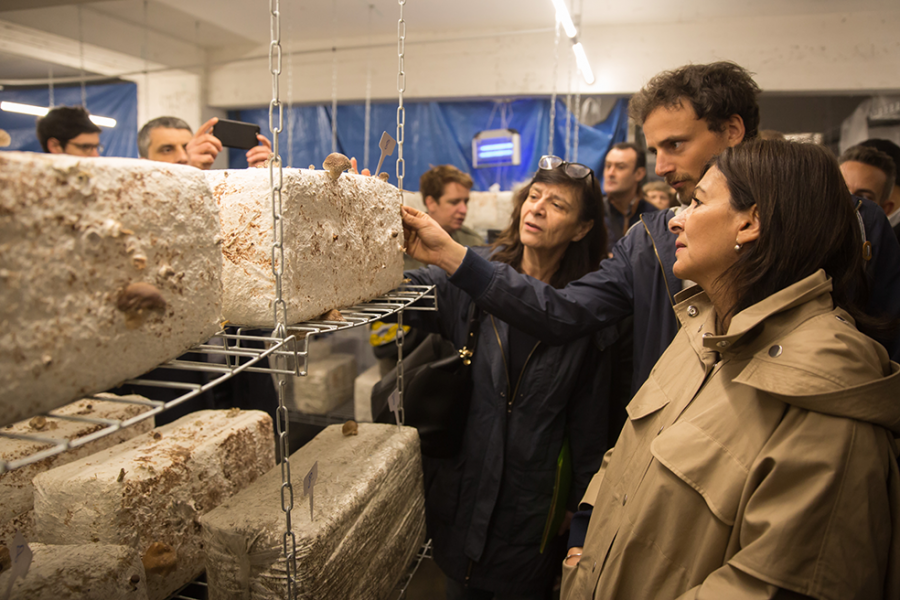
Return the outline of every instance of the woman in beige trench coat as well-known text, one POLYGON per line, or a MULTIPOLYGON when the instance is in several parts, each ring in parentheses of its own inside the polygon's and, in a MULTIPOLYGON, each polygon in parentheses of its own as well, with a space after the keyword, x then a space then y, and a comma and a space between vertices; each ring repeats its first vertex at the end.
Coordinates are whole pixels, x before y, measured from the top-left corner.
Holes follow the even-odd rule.
POLYGON ((563 599, 787 599, 870 600, 900 598, 900 493, 895 436, 900 435, 900 366, 890 361, 883 347, 858 331, 855 324, 868 324, 853 302, 853 291, 861 289, 863 242, 853 204, 834 158, 821 147, 773 141, 746 142, 720 155, 698 185, 690 207, 670 223, 677 236, 675 275, 699 283, 676 297, 681 330, 628 407, 628 422, 588 489, 581 507, 594 507, 583 547, 572 547, 563 568, 563 599))

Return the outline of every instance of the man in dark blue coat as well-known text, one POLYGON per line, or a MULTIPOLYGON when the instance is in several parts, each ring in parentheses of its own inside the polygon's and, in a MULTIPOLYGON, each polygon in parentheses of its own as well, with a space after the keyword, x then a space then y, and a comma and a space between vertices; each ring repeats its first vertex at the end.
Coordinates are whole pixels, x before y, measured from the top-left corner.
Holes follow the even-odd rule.
MULTIPOLYGON (((646 214, 612 249, 613 258, 602 262, 600 268, 559 290, 518 273, 507 265, 491 263, 449 240, 421 214, 405 208, 404 224, 412 233, 407 244, 409 253, 419 260, 440 266, 451 276, 450 281, 470 294, 481 308, 546 343, 559 344, 617 322, 630 315, 634 315, 634 368, 631 392, 637 391, 675 335, 679 324, 673 310, 674 296, 684 285, 671 273, 675 258, 675 235, 668 230, 668 221, 676 214, 671 210, 646 214)), ((658 74, 630 102, 631 117, 643 127, 649 150, 657 155, 656 173, 677 189, 681 203, 688 204, 708 160, 723 150, 758 135, 759 111, 756 98, 760 90, 747 71, 734 63, 720 62, 704 65, 691 65, 658 74)), ((869 200, 862 200, 858 208, 873 252, 866 271, 870 285, 868 312, 874 315, 900 318, 900 247, 881 209, 869 200)), ((900 360, 900 340, 896 334, 884 342, 894 360, 900 360)))

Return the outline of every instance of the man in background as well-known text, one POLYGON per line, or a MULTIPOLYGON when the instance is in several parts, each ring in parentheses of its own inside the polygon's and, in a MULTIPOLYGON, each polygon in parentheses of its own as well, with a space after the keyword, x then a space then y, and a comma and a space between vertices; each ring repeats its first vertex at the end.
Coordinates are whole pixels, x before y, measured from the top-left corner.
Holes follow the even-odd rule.
POLYGON ((641 185, 646 175, 646 157, 643 151, 635 144, 624 142, 615 144, 607 153, 604 164, 603 188, 605 193, 606 223, 608 234, 608 241, 610 248, 627 232, 630 227, 639 221, 641 214, 658 209, 641 197, 641 185))
POLYGON ((887 201, 883 206, 895 234, 900 242, 900 146, 890 140, 874 138, 864 141, 860 145, 875 148, 888 155, 892 158, 895 168, 895 177, 893 189, 887 201))
MULTIPOLYGON (((440 165, 431 168, 420 177, 420 189, 427 212, 457 242, 465 246, 479 246, 484 244, 484 239, 476 232, 463 224, 467 215, 467 206, 473 181, 468 174, 451 165, 440 165)), ((404 270, 412 270, 424 265, 405 254, 404 259, 404 270)))
MULTIPOLYGON (((147 122, 141 129, 138 136, 138 146, 140 158, 177 164, 186 164, 202 169, 210 169, 222 148, 222 142, 212 134, 212 129, 219 119, 214 117, 202 125, 195 135, 186 122, 176 117, 162 116, 147 122)), ((258 133, 257 138, 261 144, 249 150, 246 154, 249 167, 259 166, 266 161, 271 151, 271 145, 268 139, 258 133)))
POLYGON ((890 215, 897 208, 893 205, 892 194, 896 177, 896 167, 893 160, 889 155, 875 148, 861 145, 849 147, 839 158, 840 168, 850 192, 854 195, 866 198, 874 202, 880 206, 886 215, 890 215))
POLYGON ((81 106, 62 106, 51 109, 45 116, 38 119, 36 126, 36 134, 45 153, 66 154, 87 157, 99 157, 102 150, 100 143, 100 128, 90 120, 90 116, 87 110, 81 106))

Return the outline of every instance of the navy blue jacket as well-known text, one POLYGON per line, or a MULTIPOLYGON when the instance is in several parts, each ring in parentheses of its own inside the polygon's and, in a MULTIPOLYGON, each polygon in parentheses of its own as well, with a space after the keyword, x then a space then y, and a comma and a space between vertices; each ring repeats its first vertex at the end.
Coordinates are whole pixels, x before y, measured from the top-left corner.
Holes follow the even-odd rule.
MULTIPOLYGON (((510 324, 548 343, 558 344, 614 324, 629 315, 634 314, 634 353, 632 394, 638 390, 663 352, 674 338, 679 326, 673 310, 674 294, 682 290, 682 282, 671 272, 675 259, 675 235, 668 230, 668 223, 674 215, 674 211, 666 210, 641 215, 641 223, 636 225, 612 249, 613 258, 603 261, 599 269, 560 289, 519 274, 507 265, 488 262, 469 251, 460 267, 449 280, 471 295, 482 309, 501 317, 510 324)), ((873 256, 867 266, 870 294, 867 313, 874 316, 900 317, 900 247, 881 208, 869 200, 862 200, 859 210, 864 220, 867 239, 873 244, 873 256)), ((900 362, 900 336, 896 335, 885 344, 893 360, 900 362)))
MULTIPOLYGON (((552 585, 565 549, 565 538, 559 538, 550 552, 538 553, 553 493, 557 460, 564 438, 568 437, 573 457, 573 481, 567 506, 574 510, 612 441, 608 439, 608 401, 601 387, 609 382, 609 361, 605 361, 599 345, 611 343, 614 330, 595 336, 582 336, 555 347, 538 341, 524 367, 520 382, 508 380, 507 370, 509 325, 483 312, 473 363, 473 393, 462 449, 458 457, 442 460, 425 458, 426 512, 436 562, 448 576, 476 588, 507 593, 525 592, 552 585)), ((445 273, 434 266, 405 273, 416 284, 436 285, 438 312, 405 311, 404 323, 438 333, 461 348, 467 331, 467 313, 472 297, 450 283, 445 273)), ((469 249, 488 264, 489 248, 469 249)))

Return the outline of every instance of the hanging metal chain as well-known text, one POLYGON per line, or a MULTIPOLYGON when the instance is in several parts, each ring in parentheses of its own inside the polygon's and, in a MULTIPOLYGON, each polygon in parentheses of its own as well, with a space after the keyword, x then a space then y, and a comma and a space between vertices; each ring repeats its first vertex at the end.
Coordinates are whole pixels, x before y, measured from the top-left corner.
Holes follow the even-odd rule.
MULTIPOLYGON (((289 168, 293 167, 294 146, 293 141, 295 119, 295 115, 293 109, 293 49, 288 54, 287 76, 288 82, 287 117, 288 155, 288 160, 287 165, 289 168)), ((289 40, 293 40, 293 26, 292 21, 288 18, 288 28, 289 40)))
POLYGON ((560 24, 557 20, 555 32, 555 51, 554 58, 553 81, 552 80, 553 89, 551 98, 550 113, 549 134, 548 149, 547 154, 554 155, 554 140, 555 126, 557 87, 557 79, 559 59, 560 24))
MULTIPOLYGON (((283 169, 279 145, 279 135, 283 130, 283 106, 279 94, 279 78, 282 68, 282 56, 279 0, 270 0, 270 17, 271 39, 269 51, 269 66, 272 77, 272 99, 269 105, 269 127, 272 137, 272 156, 269 162, 269 167, 273 221, 272 270, 275 280, 275 296, 273 307, 275 329, 274 336, 283 340, 286 336, 286 306, 283 298, 282 279, 284 268, 282 193, 283 179, 283 169), (275 118, 277 110, 277 127, 275 118)), ((286 376, 279 373, 277 381, 279 406, 276 412, 276 424, 281 462, 282 483, 280 488, 281 506, 285 516, 285 532, 283 536, 283 551, 286 567, 287 598, 294 599, 297 575, 296 564, 296 540, 292 528, 291 511, 293 507, 294 497, 290 471, 288 434, 289 426, 288 413, 285 403, 286 376)))
POLYGON ((406 87, 406 78, 404 61, 405 51, 406 24, 403 18, 403 8, 407 0, 398 0, 400 10, 400 14, 398 22, 398 66, 397 89, 399 98, 399 102, 397 112, 397 120, 396 133, 398 152, 398 156, 396 164, 396 173, 398 181, 398 189, 400 190, 402 199, 403 185, 403 179, 405 175, 405 162, 403 157, 404 141, 405 119, 405 109, 403 103, 403 97, 406 87))
MULTIPOLYGON (((398 0, 399 8, 398 33, 398 65, 397 88, 399 100, 398 102, 396 134, 398 153, 396 172, 401 201, 403 200, 403 180, 405 173, 405 162, 403 157, 405 126, 405 109, 403 103, 403 97, 406 87, 406 78, 404 61, 405 49, 406 25, 403 16, 403 10, 406 0, 398 0)), ((403 309, 398 312, 398 329, 395 337, 398 349, 397 383, 398 401, 398 413, 400 425, 405 423, 405 414, 403 401, 404 385, 403 346, 404 342, 403 319, 403 309)))

